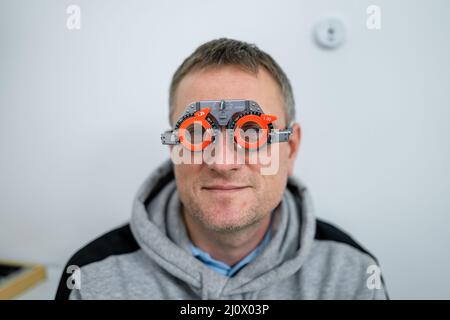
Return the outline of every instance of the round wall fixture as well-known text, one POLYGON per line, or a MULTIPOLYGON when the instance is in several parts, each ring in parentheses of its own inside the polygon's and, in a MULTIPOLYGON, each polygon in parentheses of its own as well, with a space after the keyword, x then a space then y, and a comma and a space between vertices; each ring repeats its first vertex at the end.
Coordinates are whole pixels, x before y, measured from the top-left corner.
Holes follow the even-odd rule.
POLYGON ((344 25, 340 19, 334 18, 326 18, 316 24, 313 31, 314 35, 315 42, 321 47, 325 49, 335 49, 341 46, 345 39, 345 29, 344 25))

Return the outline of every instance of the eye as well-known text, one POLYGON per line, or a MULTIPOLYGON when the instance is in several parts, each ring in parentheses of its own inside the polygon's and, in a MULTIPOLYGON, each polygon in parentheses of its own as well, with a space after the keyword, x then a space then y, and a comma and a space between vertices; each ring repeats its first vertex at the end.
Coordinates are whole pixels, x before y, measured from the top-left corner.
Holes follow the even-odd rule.
POLYGON ((234 137, 236 142, 242 147, 248 149, 258 149, 262 146, 267 142, 268 134, 268 126, 267 121, 264 121, 264 119, 258 115, 254 114, 246 114, 236 120, 235 127, 234 137))
POLYGON ((188 142, 192 144, 196 144, 201 142, 205 139, 206 131, 201 122, 197 121, 188 126, 185 131, 185 137, 188 142))
POLYGON ((244 140, 246 142, 251 143, 255 143, 260 139, 261 139, 263 133, 263 129, 255 122, 251 121, 248 121, 245 123, 239 128, 241 136, 244 140))
POLYGON ((192 116, 185 117, 179 125, 178 130, 178 137, 181 144, 189 150, 194 151, 201 151, 213 141, 212 127, 212 123, 207 120, 204 115, 202 116, 192 116))

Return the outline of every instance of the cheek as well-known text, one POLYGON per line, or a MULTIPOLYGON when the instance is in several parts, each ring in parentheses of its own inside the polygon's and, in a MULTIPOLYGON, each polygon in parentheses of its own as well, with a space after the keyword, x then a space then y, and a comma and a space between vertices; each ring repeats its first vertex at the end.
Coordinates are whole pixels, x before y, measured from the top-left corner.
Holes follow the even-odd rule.
POLYGON ((276 175, 270 176, 264 176, 264 192, 265 196, 267 196, 272 199, 276 199, 280 198, 282 193, 283 193, 286 186, 287 176, 286 172, 285 174, 285 168, 276 175))
POLYGON ((286 162, 281 162, 276 174, 272 175, 264 175, 260 176, 261 180, 260 201, 264 202, 268 207, 270 209, 276 206, 281 200, 286 187, 287 180, 288 176, 288 168, 286 162))
POLYGON ((279 152, 280 162, 284 164, 288 164, 287 163, 289 156, 289 147, 288 143, 282 142, 284 143, 279 143, 279 152))
POLYGON ((186 165, 182 164, 180 165, 175 165, 174 170, 175 178, 178 190, 183 193, 191 192, 194 186, 198 184, 195 180, 198 175, 199 169, 197 165, 186 165))
MULTIPOLYGON (((289 151, 289 146, 285 143, 277 143, 272 145, 267 149, 263 149, 258 152, 252 153, 246 152, 246 166, 249 167, 253 175, 259 175, 270 180, 272 176, 284 176, 288 171, 290 166, 289 151)), ((280 178, 274 178, 275 180, 280 178)))
POLYGON ((271 175, 263 175, 260 173, 261 165, 255 165, 251 166, 252 176, 257 177, 255 182, 256 186, 256 195, 259 202, 268 204, 273 205, 277 204, 281 198, 286 186, 288 174, 288 167, 286 166, 286 162, 282 162, 279 168, 275 174, 271 175))

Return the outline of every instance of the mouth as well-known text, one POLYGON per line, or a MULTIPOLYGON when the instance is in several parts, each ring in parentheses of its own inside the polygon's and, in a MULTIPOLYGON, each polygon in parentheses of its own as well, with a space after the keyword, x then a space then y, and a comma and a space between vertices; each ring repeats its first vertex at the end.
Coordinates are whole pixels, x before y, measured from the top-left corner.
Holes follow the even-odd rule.
POLYGON ((206 186, 202 188, 204 190, 209 192, 222 193, 233 193, 242 191, 248 188, 251 188, 248 186, 228 185, 213 185, 209 186, 206 186))

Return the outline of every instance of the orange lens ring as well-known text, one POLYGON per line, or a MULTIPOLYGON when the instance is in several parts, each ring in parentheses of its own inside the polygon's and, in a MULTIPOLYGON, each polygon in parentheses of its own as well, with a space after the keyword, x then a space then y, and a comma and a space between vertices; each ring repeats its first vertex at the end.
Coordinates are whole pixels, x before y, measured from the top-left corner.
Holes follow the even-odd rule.
POLYGON ((212 134, 210 129, 212 128, 211 124, 204 117, 200 117, 194 116, 187 119, 180 124, 178 131, 179 141, 188 149, 192 151, 200 151, 207 147, 212 141, 212 134), (196 123, 200 123, 205 130, 206 130, 205 135, 206 133, 205 139, 201 142, 194 144, 190 143, 186 138, 185 140, 185 134, 189 126, 196 123))
POLYGON ((263 120, 262 117, 255 115, 245 115, 237 121, 234 132, 234 136, 238 144, 243 147, 247 149, 256 149, 266 143, 268 136, 268 122, 263 120), (241 127, 242 127, 249 122, 253 122, 259 125, 260 127, 266 134, 262 135, 261 139, 256 142, 249 142, 242 138, 240 131, 241 127))

